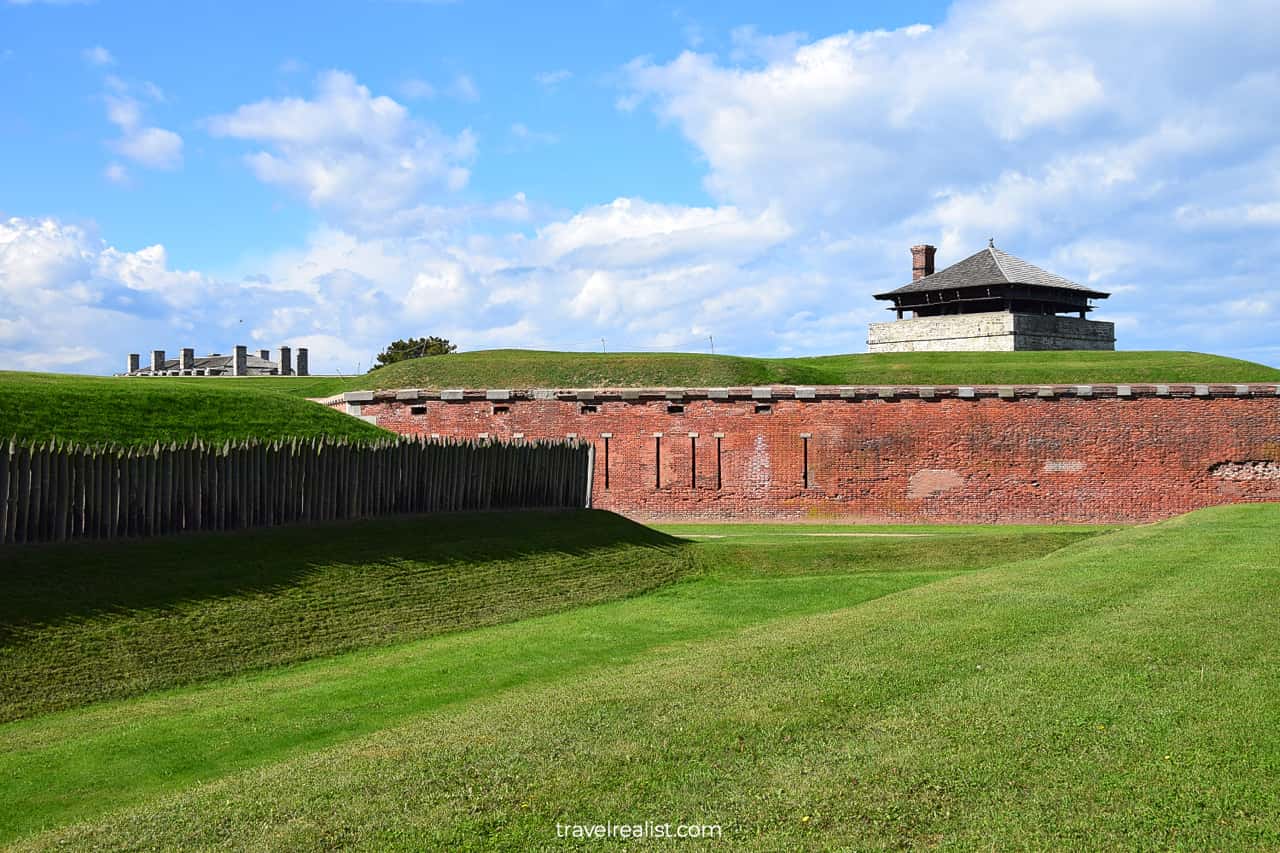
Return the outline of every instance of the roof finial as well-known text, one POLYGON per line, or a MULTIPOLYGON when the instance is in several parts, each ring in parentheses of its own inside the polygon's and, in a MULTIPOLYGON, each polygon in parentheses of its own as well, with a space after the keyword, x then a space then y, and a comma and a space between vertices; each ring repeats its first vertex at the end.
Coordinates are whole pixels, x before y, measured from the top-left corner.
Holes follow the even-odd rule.
POLYGON ((989 237, 989 248, 994 248, 994 237, 992 236, 993 237, 989 237))

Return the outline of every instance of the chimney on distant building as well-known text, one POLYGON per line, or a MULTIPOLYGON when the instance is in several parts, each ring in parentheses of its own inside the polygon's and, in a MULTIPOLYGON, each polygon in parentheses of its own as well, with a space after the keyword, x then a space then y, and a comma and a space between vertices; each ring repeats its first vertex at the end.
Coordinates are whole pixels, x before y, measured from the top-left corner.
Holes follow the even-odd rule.
POLYGON ((233 369, 232 376, 243 376, 247 375, 247 347, 243 345, 234 345, 232 363, 233 369))
POLYGON ((293 369, 290 346, 280 346, 278 349, 278 373, 282 376, 293 375, 293 369))
POLYGON ((165 360, 165 350, 153 350, 151 354, 151 371, 155 373, 163 372, 165 360))
POLYGON ((179 367, 180 370, 187 371, 194 369, 194 348, 186 347, 188 348, 182 348, 181 353, 179 367))
POLYGON ((935 258, 936 248, 931 245, 924 244, 910 247, 913 260, 912 265, 913 281, 917 281, 934 273, 935 269, 935 258))
POLYGON ((270 353, 269 349, 259 349, 258 354, 259 358, 265 361, 270 361, 270 353))
POLYGON ((304 347, 300 347, 297 351, 296 356, 296 375, 301 376, 309 376, 308 353, 308 349, 304 347))
POLYGON ((140 354, 134 353, 130 353, 128 356, 128 373, 133 374, 138 372, 140 368, 140 354))

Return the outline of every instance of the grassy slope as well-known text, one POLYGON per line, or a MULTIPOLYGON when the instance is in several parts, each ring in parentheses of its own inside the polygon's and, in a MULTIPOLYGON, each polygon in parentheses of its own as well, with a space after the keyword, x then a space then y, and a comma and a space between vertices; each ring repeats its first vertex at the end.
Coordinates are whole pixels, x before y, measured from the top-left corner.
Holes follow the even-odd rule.
MULTIPOLYGON (((750 528, 732 527, 724 538, 695 546, 702 573, 651 595, 387 649, 365 651, 209 685, 54 714, 0 726, 0 839, 43 825, 54 825, 240 771, 303 758, 308 753, 477 702, 486 703, 503 692, 582 679, 589 698, 602 672, 656 658, 691 643, 715 656, 718 643, 752 625, 834 610, 961 572, 1044 553, 1098 533, 1098 528, 928 528, 932 536, 911 538, 793 537, 761 564, 762 544, 778 542, 771 534, 753 535, 750 528)), ((102 657, 102 645, 56 639, 123 638, 176 609, 186 639, 216 656, 218 642, 251 647, 263 641, 260 620, 224 618, 228 601, 244 600, 247 615, 266 616, 252 602, 263 594, 234 582, 235 591, 187 581, 173 603, 141 597, 126 604, 126 614, 85 615, 89 627, 64 618, 34 620, 52 626, 43 636, 27 635, 34 655, 81 665, 77 657, 102 657), (94 624, 116 626, 115 632, 98 630, 94 624), (207 624, 193 618, 198 611, 208 615, 207 624)), ((379 560, 366 553, 368 582, 356 570, 330 592, 363 607, 370 590, 381 591, 379 560)), ((636 589, 652 585, 656 575, 638 548, 608 558, 636 589)), ((128 655, 145 671, 173 647, 141 643, 128 655)), ((532 593, 519 562, 513 562, 503 600, 532 593)), ((611 517, 598 513, 567 516, 559 537, 570 536, 589 516, 599 523, 611 517)), ((285 621, 272 624, 296 643, 305 643, 311 634, 285 621)), ((36 596, 47 601, 58 590, 77 588, 65 578, 50 583, 36 596)), ((474 618, 474 598, 462 595, 451 605, 466 618, 474 618)), ((281 600, 292 598, 283 576, 271 594, 281 600)), ((873 532, 895 528, 829 528, 821 532, 873 532)), ((528 532, 515 528, 509 534, 516 540, 528 532)), ((413 600, 398 613, 413 612, 413 600)))
MULTIPOLYGON (((99 797, 82 824, 35 838, 31 845, 420 849, 554 845, 556 822, 656 821, 720 823, 733 848, 950 846, 956 849, 1275 849, 1280 843, 1280 643, 1274 629, 1280 610, 1280 569, 1272 537, 1280 507, 1257 505, 1220 508, 1074 545, 1043 558, 964 574, 852 605, 849 597, 759 624, 640 649, 627 645, 630 608, 656 607, 640 626, 694 613, 727 622, 743 595, 724 599, 695 584, 624 602, 336 661, 219 688, 52 717, 0 729, 7 826, 31 827, 58 797, 99 797), (204 784, 176 791, 207 753, 235 749, 243 736, 329 710, 334 730, 385 702, 453 689, 396 726, 204 784), (91 815, 148 784, 128 770, 126 754, 149 743, 173 773, 170 793, 111 814, 91 815), (624 652, 589 652, 622 641, 624 652), (469 661, 493 668, 479 677, 469 661)), ((758 588, 750 599, 783 601, 832 568, 824 558, 820 576, 801 575, 758 588)), ((713 549, 746 544, 725 539, 698 546, 713 549)))
POLYGON ((773 359, 669 353, 621 354, 566 353, 519 350, 491 350, 412 360, 356 377, 306 377, 223 379, 175 378, 131 379, 0 372, 0 438, 16 435, 23 438, 142 444, 200 436, 209 440, 317 435, 373 436, 381 434, 375 427, 298 399, 330 396, 353 389, 420 387, 519 388, 548 387, 654 386, 718 387, 769 384, 1015 384, 1133 382, 1280 382, 1280 370, 1244 361, 1194 353, 1127 352, 926 353, 773 359))
MULTIPOLYGON (((1280 506, 1222 507, 1072 545, 1043 558, 967 573, 872 598, 839 566, 853 554, 822 555, 831 540, 816 540, 808 555, 819 574, 787 574, 734 595, 731 576, 682 584, 642 598, 315 664, 222 686, 43 718, 0 728, 4 824, 11 831, 79 815, 83 823, 31 839, 30 846, 236 846, 260 848, 526 848, 554 844, 556 822, 656 821, 720 823, 733 848, 950 846, 956 849, 1275 849, 1280 843, 1280 639, 1280 568, 1272 538, 1280 506), (191 788, 209 762, 239 751, 241 768, 254 764, 271 732, 284 739, 293 725, 326 722, 329 748, 309 751, 297 742, 271 763, 191 788), (361 738, 356 721, 412 695, 420 706, 395 725, 361 738), (772 600, 780 616, 753 627, 733 616, 740 602, 765 610, 772 600), (668 639, 647 645, 632 638, 639 629, 668 639), (704 618, 719 623, 718 631, 695 629, 704 618), (102 814, 134 795, 136 806, 102 814)), ((731 537, 698 545, 707 555, 751 544, 731 537)))
POLYGON ((772 359, 669 353, 567 353, 519 350, 491 350, 417 359, 344 380, 348 389, 391 388, 488 388, 661 386, 719 387, 764 384, 1028 384, 1133 382, 1280 382, 1279 369, 1235 359, 1189 352, 1051 352, 864 354, 784 359, 772 359))
POLYGON ((316 435, 371 437, 387 434, 372 425, 306 401, 262 380, 232 380, 130 379, 5 372, 0 372, 0 438, 56 439, 92 443, 149 444, 197 437, 212 441, 248 438, 310 437, 316 435))
POLYGON ((607 512, 569 514, 509 513, 398 518, 319 527, 295 527, 232 535, 209 534, 116 543, 84 543, 9 549, 0 579, 0 721, 255 669, 519 618, 643 592, 687 573, 690 559, 676 540, 607 512))

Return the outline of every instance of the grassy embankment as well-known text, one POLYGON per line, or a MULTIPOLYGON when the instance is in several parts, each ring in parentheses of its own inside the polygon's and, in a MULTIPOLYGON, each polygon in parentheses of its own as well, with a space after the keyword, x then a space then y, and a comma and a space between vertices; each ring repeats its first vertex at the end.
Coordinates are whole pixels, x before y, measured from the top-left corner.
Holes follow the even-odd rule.
POLYGON ((1123 382, 1280 382, 1280 369, 1226 357, 1186 352, 1048 352, 861 354, 772 359, 671 353, 570 353, 517 350, 491 350, 417 359, 385 367, 364 376, 346 378, 347 389, 410 388, 489 388, 663 386, 711 387, 780 384, 840 385, 845 384, 1053 384, 1123 382))
POLYGON ((263 380, 179 379, 134 379, 9 372, 0 372, 0 440, 15 436, 21 439, 145 445, 198 438, 211 442, 249 438, 270 439, 324 435, 363 438, 383 437, 388 433, 363 421, 309 402, 263 380))
POLYGON ((347 390, 394 388, 498 388, 648 386, 709 387, 779 384, 1012 384, 1142 382, 1280 382, 1280 370, 1244 361, 1195 353, 1165 352, 1071 352, 866 354, 784 359, 769 359, 677 353, 607 354, 495 350, 416 359, 355 377, 170 378, 134 379, 0 372, 0 437, 145 444, 199 437, 212 441, 253 437, 270 438, 324 434, 357 437, 381 434, 376 428, 298 399, 333 396, 347 390))
MULTIPOLYGON (((21 720, 0 726, 0 837, 28 845, 311 847, 529 847, 555 844, 556 822, 718 822, 733 848, 953 846, 957 848, 1273 848, 1280 843, 1280 576, 1280 557, 1272 539, 1280 506, 1214 508, 1165 523, 1100 534, 1097 529, 969 528, 897 530, 934 536, 870 538, 812 534, 881 532, 874 528, 669 528, 697 534, 694 574, 645 595, 21 720)), ((93 621, 145 619, 142 607, 83 616, 93 621)), ((48 619, 43 630, 77 633, 79 618, 48 619)), ((106 653, 71 642, 70 657, 106 653)))

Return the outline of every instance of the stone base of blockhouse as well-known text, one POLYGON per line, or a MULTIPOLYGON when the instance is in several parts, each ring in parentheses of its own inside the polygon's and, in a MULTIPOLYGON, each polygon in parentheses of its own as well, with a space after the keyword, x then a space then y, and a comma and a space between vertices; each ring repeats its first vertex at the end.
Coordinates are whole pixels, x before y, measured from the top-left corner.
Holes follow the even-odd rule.
POLYGON ((1115 348, 1114 324, 1071 317, 990 312, 971 314, 913 318, 870 324, 868 343, 869 352, 1085 350, 1111 351, 1115 348))

